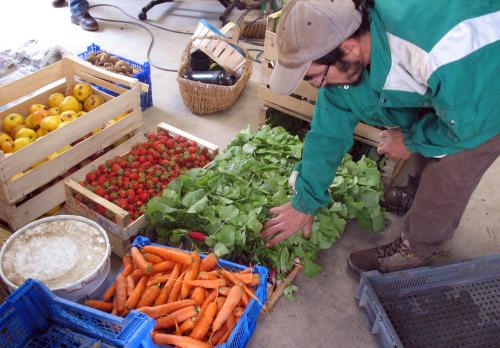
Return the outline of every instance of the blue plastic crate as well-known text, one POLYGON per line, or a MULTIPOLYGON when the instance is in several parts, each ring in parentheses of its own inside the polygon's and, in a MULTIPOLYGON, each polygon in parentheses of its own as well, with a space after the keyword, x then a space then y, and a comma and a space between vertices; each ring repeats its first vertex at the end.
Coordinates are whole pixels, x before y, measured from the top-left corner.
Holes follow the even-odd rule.
POLYGON ((150 334, 154 326, 154 320, 141 312, 133 311, 123 318, 109 314, 57 297, 41 282, 29 279, 6 299, 0 307, 0 346, 12 348, 23 347, 46 347, 50 348, 63 347, 90 347, 97 343, 102 347, 113 347, 148 348, 154 346, 150 334))
POLYGON ((500 347, 500 254, 499 254, 437 267, 426 267, 385 274, 375 271, 362 273, 356 296, 360 307, 366 315, 371 332, 377 336, 380 346, 385 348, 440 347, 460 347, 465 348, 488 347, 500 347))
MULTIPOLYGON (((267 299, 267 279, 268 271, 266 267, 260 266, 256 266, 256 270, 260 277, 260 283, 257 288, 256 292, 259 302, 254 299, 251 300, 244 313, 233 330, 227 342, 221 345, 215 346, 218 348, 241 348, 245 347, 248 341, 254 332, 259 314, 263 305, 267 299)), ((219 263, 224 269, 236 271, 242 270, 248 267, 241 265, 229 261, 219 260, 219 263)), ((142 247, 146 245, 154 245, 168 248, 167 247, 159 244, 153 244, 147 237, 138 236, 134 241, 132 245, 138 247, 142 247)), ((200 254, 201 258, 205 258, 206 254, 200 254)), ((161 347, 156 345, 155 345, 155 347, 161 347)))
MULTIPOLYGON (((152 92, 152 86, 150 66, 149 62, 146 62, 142 65, 128 59, 112 53, 107 52, 130 64, 134 68, 141 71, 131 76, 137 79, 141 82, 149 85, 149 89, 148 93, 141 92, 140 98, 141 102, 141 107, 143 111, 152 106, 153 105, 152 92)), ((99 45, 93 43, 87 47, 87 51, 86 51, 77 55, 85 60, 91 52, 97 52, 102 50, 99 45)), ((98 86, 95 87, 101 90, 106 93, 115 96, 119 95, 117 93, 98 86)))

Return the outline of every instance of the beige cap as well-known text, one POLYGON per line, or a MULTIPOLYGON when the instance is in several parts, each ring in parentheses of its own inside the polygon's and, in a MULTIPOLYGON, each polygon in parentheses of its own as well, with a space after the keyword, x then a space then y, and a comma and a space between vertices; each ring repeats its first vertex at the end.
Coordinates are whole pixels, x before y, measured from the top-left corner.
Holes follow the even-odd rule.
POLYGON ((351 36, 359 27, 361 23, 361 13, 356 9, 352 0, 291 0, 284 10, 277 30, 276 43, 279 51, 278 59, 270 79, 270 87, 276 94, 289 95, 297 88, 313 61, 322 57, 330 52, 351 36))

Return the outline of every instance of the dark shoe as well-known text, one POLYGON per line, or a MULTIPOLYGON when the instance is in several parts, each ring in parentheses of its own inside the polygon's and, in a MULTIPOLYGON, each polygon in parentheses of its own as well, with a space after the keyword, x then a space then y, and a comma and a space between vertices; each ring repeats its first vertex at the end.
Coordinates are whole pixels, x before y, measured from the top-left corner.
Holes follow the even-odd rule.
POLYGON ((83 29, 89 31, 97 31, 98 29, 98 24, 96 20, 88 13, 87 13, 77 16, 71 16, 71 22, 74 24, 78 25, 83 29))
POLYGON ((410 208, 413 202, 415 195, 415 191, 408 187, 397 186, 387 189, 384 195, 384 202, 382 202, 382 205, 387 211, 392 212, 400 216, 405 214, 410 208))
POLYGON ((420 258, 412 252, 400 236, 399 238, 389 244, 365 250, 352 252, 347 259, 348 266, 355 272, 359 274, 363 272, 374 270, 378 270, 383 273, 396 271, 428 265, 432 261, 433 256, 424 259, 420 258))
POLYGON ((52 2, 52 6, 58 8, 63 7, 67 5, 66 0, 55 0, 53 1, 52 2))

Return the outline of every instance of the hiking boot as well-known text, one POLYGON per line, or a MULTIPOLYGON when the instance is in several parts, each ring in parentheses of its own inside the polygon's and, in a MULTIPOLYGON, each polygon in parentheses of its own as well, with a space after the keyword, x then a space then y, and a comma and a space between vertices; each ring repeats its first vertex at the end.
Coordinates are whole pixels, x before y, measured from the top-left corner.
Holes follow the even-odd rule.
POLYGON ((63 7, 67 5, 66 0, 55 0, 53 1, 52 2, 52 6, 58 8, 63 7))
POLYGON ((397 187, 392 187, 387 190, 384 195, 384 200, 382 203, 382 205, 387 211, 392 212, 400 216, 404 215, 410 208, 413 202, 415 195, 415 191, 408 187, 396 186, 397 187))
POLYGON ((433 256, 424 259, 420 258, 410 250, 407 243, 400 236, 399 238, 388 244, 369 249, 352 252, 347 259, 348 266, 355 272, 359 274, 363 272, 374 270, 378 270, 383 273, 396 271, 418 267, 428 265, 432 261, 433 256))
POLYGON ((78 25, 83 29, 89 31, 97 31, 98 29, 98 24, 96 20, 88 13, 84 13, 84 14, 76 16, 71 16, 71 22, 74 24, 78 25))

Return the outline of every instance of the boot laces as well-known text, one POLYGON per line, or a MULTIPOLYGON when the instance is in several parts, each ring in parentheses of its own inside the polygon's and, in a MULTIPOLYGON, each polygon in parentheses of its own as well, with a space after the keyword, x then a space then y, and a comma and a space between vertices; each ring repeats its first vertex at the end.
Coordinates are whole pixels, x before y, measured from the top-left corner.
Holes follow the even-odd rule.
POLYGON ((384 258, 389 257, 398 253, 402 254, 404 256, 409 256, 412 254, 408 246, 404 243, 402 238, 400 237, 388 244, 374 248, 378 258, 384 258))

